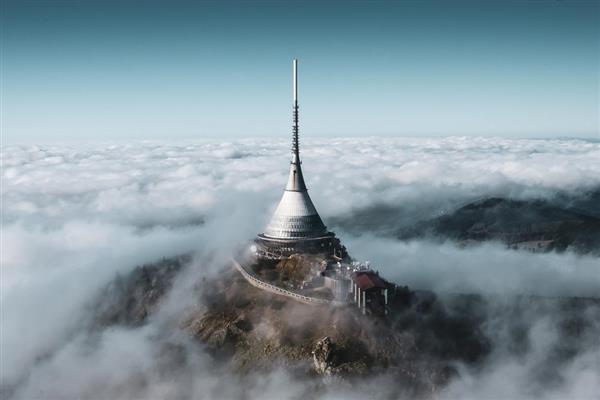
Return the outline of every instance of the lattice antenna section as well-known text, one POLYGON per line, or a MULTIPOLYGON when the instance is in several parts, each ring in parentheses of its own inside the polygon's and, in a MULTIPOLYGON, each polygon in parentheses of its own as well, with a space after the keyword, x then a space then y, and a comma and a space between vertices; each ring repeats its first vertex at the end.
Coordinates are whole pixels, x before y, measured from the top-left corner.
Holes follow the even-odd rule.
POLYGON ((298 68, 298 60, 294 58, 293 63, 293 131, 292 145, 293 163, 300 162, 299 153, 299 117, 298 94, 297 72, 298 68))

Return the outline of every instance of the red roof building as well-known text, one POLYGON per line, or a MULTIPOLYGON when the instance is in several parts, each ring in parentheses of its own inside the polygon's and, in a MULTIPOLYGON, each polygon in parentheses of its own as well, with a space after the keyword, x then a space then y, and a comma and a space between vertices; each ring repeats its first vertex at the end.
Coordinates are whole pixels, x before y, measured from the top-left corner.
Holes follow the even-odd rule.
POLYGON ((350 292, 359 308, 362 310, 363 314, 369 313, 372 314, 387 314, 387 301, 388 303, 387 289, 388 285, 386 281, 379 276, 376 272, 370 270, 368 271, 357 271, 352 274, 352 283, 350 292))
POLYGON ((369 290, 374 288, 381 289, 386 289, 387 287, 386 283, 379 275, 372 271, 360 271, 353 274, 353 279, 361 290, 369 290))

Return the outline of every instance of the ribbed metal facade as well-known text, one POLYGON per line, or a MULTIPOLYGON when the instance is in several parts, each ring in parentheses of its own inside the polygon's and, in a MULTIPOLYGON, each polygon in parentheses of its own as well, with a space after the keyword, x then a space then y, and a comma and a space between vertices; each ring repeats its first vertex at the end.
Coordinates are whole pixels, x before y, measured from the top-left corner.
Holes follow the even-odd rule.
POLYGON ((263 236, 281 239, 291 239, 317 237, 326 235, 327 231, 310 198, 306 188, 300 191, 286 189, 265 231, 263 236))

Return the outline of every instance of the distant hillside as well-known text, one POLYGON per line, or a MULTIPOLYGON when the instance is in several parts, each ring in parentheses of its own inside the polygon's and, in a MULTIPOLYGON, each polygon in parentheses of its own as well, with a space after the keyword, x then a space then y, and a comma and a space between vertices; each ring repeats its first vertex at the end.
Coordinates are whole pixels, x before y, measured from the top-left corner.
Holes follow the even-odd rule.
POLYGON ((510 247, 541 251, 561 251, 568 248, 577 252, 600 254, 600 187, 592 190, 572 192, 557 192, 552 197, 526 200, 492 196, 481 199, 464 200, 455 195, 442 198, 425 197, 421 203, 375 204, 367 207, 354 209, 350 212, 326 219, 331 229, 356 235, 368 233, 383 237, 390 237, 406 240, 425 238, 457 241, 464 245, 491 240, 504 242, 510 247))
POLYGON ((594 253, 600 250, 600 218, 567 208, 554 205, 545 200, 524 201, 499 198, 489 198, 471 203, 441 216, 420 222, 411 227, 399 229, 395 236, 402 239, 428 236, 459 241, 465 244, 482 241, 492 240, 501 241, 512 247, 539 251, 554 250, 560 251, 570 248, 583 253, 594 253))

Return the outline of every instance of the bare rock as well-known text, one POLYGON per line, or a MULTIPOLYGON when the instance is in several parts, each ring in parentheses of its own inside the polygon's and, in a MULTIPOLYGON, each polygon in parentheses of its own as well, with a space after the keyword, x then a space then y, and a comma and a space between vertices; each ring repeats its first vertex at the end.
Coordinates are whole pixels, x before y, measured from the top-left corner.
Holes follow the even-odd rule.
POLYGON ((314 349, 312 352, 314 366, 317 373, 327 375, 331 375, 333 368, 335 367, 334 362, 336 348, 335 344, 329 336, 326 336, 316 342, 314 349))

